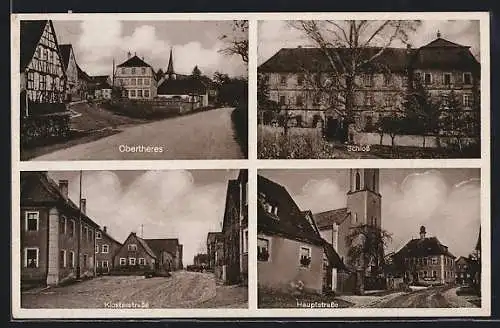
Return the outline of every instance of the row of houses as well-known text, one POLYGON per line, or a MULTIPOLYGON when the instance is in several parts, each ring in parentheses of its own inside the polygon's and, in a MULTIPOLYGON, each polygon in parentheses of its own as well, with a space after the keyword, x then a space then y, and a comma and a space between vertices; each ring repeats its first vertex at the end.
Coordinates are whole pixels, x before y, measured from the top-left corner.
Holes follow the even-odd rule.
POLYGON ((65 112, 65 103, 92 98, 97 99, 111 99, 112 89, 116 87, 121 89, 123 97, 146 100, 158 97, 168 99, 193 103, 197 107, 208 106, 209 96, 213 98, 215 94, 214 84, 210 78, 201 75, 197 76, 176 74, 174 70, 173 55, 171 51, 167 70, 165 74, 161 69, 157 71, 143 59, 128 52, 126 60, 114 68, 114 62, 110 67, 114 72, 109 76, 90 76, 79 66, 72 44, 59 44, 52 20, 21 20, 20 25, 20 98, 21 112, 25 118, 33 114, 37 116, 65 112))
POLYGON ((86 214, 87 199, 81 199, 78 205, 68 197, 68 180, 53 181, 46 172, 21 172, 20 197, 21 241, 20 245, 21 263, 21 282, 22 286, 43 285, 56 285, 72 280, 93 277, 97 274, 108 273, 113 270, 162 271, 168 272, 182 269, 182 246, 177 239, 142 239, 132 232, 122 244, 112 237, 105 226, 101 226, 86 214))
POLYGON ((373 244, 369 250, 364 249, 355 257, 350 250, 360 244, 360 236, 369 236, 371 227, 375 231, 380 231, 382 225, 381 214, 381 196, 379 192, 379 169, 349 169, 349 189, 346 194, 346 207, 318 213, 300 209, 285 187, 262 176, 258 175, 258 204, 257 243, 258 281, 259 287, 289 291, 296 287, 311 292, 362 293, 366 289, 392 288, 387 283, 394 280, 407 284, 431 285, 464 282, 458 278, 461 273, 463 258, 458 259, 434 236, 427 236, 425 227, 420 227, 420 237, 411 240, 397 252, 385 255, 382 244, 373 244), (353 233, 357 228, 360 233, 353 238, 353 233))
MULTIPOLYGON (((380 48, 372 47, 359 50, 359 61, 369 61, 374 58, 369 65, 364 65, 354 79, 352 113, 356 129, 367 130, 383 117, 402 112, 404 108, 405 96, 414 91, 417 80, 435 101, 441 101, 443 112, 447 109, 448 97, 452 94, 456 96, 464 112, 477 120, 477 124, 471 130, 477 129, 479 124, 478 116, 480 77, 480 64, 471 52, 469 46, 458 44, 444 39, 438 31, 436 39, 418 48, 380 48)), ((301 126, 323 126, 331 131, 342 125, 345 116, 344 92, 346 87, 345 72, 335 70, 329 58, 334 58, 339 61, 338 65, 350 61, 350 49, 338 48, 324 49, 300 46, 296 48, 283 48, 258 67, 258 71, 262 78, 258 80, 264 84, 268 91, 267 98, 281 108, 285 108, 301 126)))
POLYGON ((237 178, 229 180, 227 188, 224 214, 222 227, 222 231, 216 232, 209 232, 207 235, 207 269, 213 271, 217 279, 227 284, 247 283, 248 279, 248 170, 241 170, 237 178))

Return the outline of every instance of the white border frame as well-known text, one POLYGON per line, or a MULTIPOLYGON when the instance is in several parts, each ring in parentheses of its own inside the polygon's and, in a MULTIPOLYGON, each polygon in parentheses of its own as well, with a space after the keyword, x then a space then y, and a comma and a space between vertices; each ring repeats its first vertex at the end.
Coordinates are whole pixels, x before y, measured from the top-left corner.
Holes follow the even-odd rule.
POLYGON ((21 14, 11 15, 11 92, 12 108, 11 112, 12 198, 12 316, 17 319, 42 318, 201 318, 234 317, 299 317, 322 318, 373 317, 455 317, 490 316, 491 310, 490 193, 490 48, 490 24, 488 12, 391 12, 369 13, 350 12, 343 13, 161 13, 64 14, 21 14), (249 60, 248 64, 249 94, 249 158, 244 160, 227 160, 123 161, 37 161, 21 162, 19 148, 19 52, 19 21, 23 19, 82 20, 102 20, 109 19, 132 20, 223 20, 244 19, 249 20, 249 60), (20 210, 20 171, 55 170, 100 170, 104 168, 111 170, 199 169, 249 169, 249 179, 249 252, 248 261, 249 309, 243 309, 149 309, 21 309, 20 304, 20 280, 21 252, 15 251, 20 249, 20 210), (477 168, 481 169, 482 282, 482 308, 441 309, 406 309, 401 308, 391 309, 380 308, 374 309, 257 309, 256 207, 250 204, 257 204, 257 169, 284 168, 374 168, 477 168), (257 20, 338 19, 410 19, 443 20, 443 18, 450 20, 480 20, 481 104, 481 141, 482 157, 478 159, 436 159, 362 160, 343 159, 333 160, 257 160, 256 103, 257 79, 257 20))

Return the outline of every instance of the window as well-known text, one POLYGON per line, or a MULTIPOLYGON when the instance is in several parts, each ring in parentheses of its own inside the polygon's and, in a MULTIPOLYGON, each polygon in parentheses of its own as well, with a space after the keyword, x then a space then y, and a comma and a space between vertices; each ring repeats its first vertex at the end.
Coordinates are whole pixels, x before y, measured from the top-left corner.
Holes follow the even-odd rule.
POLYGON ((360 190, 360 176, 359 172, 356 172, 355 179, 355 190, 360 190))
POLYGON ((243 253, 248 253, 248 231, 249 230, 245 229, 243 231, 243 253))
POLYGON ((432 271, 432 277, 435 278, 437 277, 437 271, 433 270, 435 271, 432 271))
POLYGON ((363 85, 366 86, 372 86, 373 82, 373 75, 369 74, 363 74, 362 77, 363 81, 363 85))
POLYGON ((135 98, 136 96, 136 90, 129 90, 129 93, 131 98, 135 98))
POLYGON ((472 83, 472 74, 467 72, 468 73, 463 73, 463 83, 467 85, 471 85, 472 83))
POLYGON ((91 242, 94 240, 94 234, 93 230, 89 228, 88 231, 88 241, 91 242))
POLYGON ((432 257, 432 263, 433 265, 437 265, 438 263, 438 258, 436 257, 432 257))
POLYGON ((284 86, 287 84, 287 75, 283 74, 284 75, 280 75, 280 84, 284 86))
POLYGON ((427 278, 427 271, 423 271, 423 274, 424 278, 427 278))
POLYGON ((99 252, 99 245, 95 245, 95 253, 98 254, 99 252))
POLYGON ((131 74, 136 74, 136 68, 131 68, 131 74))
POLYGON ((102 235, 100 231, 96 231, 95 238, 97 239, 101 239, 102 237, 102 235))
POLYGON ((463 97, 463 106, 466 107, 472 107, 472 95, 470 94, 464 94, 463 97))
POLYGON ((138 78, 137 81, 137 85, 142 85, 143 80, 140 78, 138 78))
POLYGON ((143 94, 142 95, 142 90, 140 89, 138 90, 137 91, 137 96, 138 98, 142 98, 143 94))
POLYGON ((368 92, 365 96, 365 105, 368 106, 372 106, 373 99, 373 95, 369 93, 368 92))
POLYGON ((393 81, 393 77, 392 74, 384 74, 384 85, 387 86, 391 85, 393 81))
POLYGON ((450 85, 451 83, 451 77, 452 77, 451 73, 444 73, 444 84, 446 85, 450 85))
POLYGON ((145 265, 146 264, 145 259, 146 258, 139 258, 139 265, 145 265))
POLYGON ((136 258, 129 258, 129 265, 136 265, 136 258))
POLYGON ((131 83, 130 84, 134 86, 135 84, 136 86, 136 78, 131 78, 130 81, 131 83))
POLYGON ((65 268, 66 266, 66 250, 60 250, 59 264, 60 268, 65 268))
POLYGON ((269 240, 264 238, 258 238, 257 253, 258 261, 268 261, 269 259, 270 254, 269 251, 269 240))
POLYGON ((146 68, 142 67, 144 68, 141 68, 141 70, 142 74, 146 74, 146 68))
POLYGON ((313 105, 316 106, 320 104, 321 99, 321 95, 317 94, 313 96, 313 105))
POLYGON ((425 73, 424 76, 424 84, 429 85, 427 84, 432 84, 432 74, 430 73, 425 73))
POLYGON ((305 268, 309 268, 310 267, 311 259, 311 249, 308 247, 300 247, 300 251, 299 258, 300 266, 305 268))
POLYGON ((126 69, 124 68, 122 68, 121 71, 122 74, 126 74, 126 69))
POLYGON ((143 94, 145 98, 149 98, 150 97, 150 93, 149 90, 145 89, 147 90, 143 90, 143 94))
POLYGON ((105 244, 103 244, 101 250, 102 253, 105 254, 109 253, 109 245, 105 244))
POLYGON ((128 247, 128 251, 137 251, 137 245, 135 244, 129 244, 128 247))
POLYGON ((37 211, 30 211, 25 213, 25 217, 26 223, 25 221, 26 231, 38 231, 39 227, 39 212, 37 211))
POLYGON ((25 248, 25 256, 24 261, 25 263, 25 267, 30 268, 38 268, 39 262, 39 249, 36 247, 27 247, 29 248, 25 248))
POLYGON ((358 217, 356 211, 352 216, 352 222, 353 224, 357 224, 358 222, 358 217))
POLYGON ((146 77, 143 81, 144 86, 145 85, 149 85, 150 84, 150 80, 147 78, 146 77))
POLYGON ((281 105, 285 105, 286 101, 286 96, 280 96, 279 99, 279 104, 281 105))
POLYGON ((73 237, 75 234, 75 221, 71 219, 68 222, 68 232, 70 237, 73 237))
POLYGON ((299 86, 303 85, 304 79, 304 75, 302 74, 298 74, 297 77, 297 85, 299 85, 299 86))
POLYGON ((122 266, 126 265, 126 258, 120 258, 120 265, 122 266))
POLYGON ((75 266, 75 253, 72 251, 70 251, 70 264, 71 268, 74 268, 75 266))
POLYGON ((88 256, 87 254, 83 254, 83 267, 86 268, 87 268, 88 264, 88 256))
POLYGON ((104 268, 108 268, 109 264, 110 263, 106 260, 103 260, 101 266, 104 268))
POLYGON ((296 98, 296 105, 299 106, 303 106, 303 97, 301 95, 297 95, 296 98))

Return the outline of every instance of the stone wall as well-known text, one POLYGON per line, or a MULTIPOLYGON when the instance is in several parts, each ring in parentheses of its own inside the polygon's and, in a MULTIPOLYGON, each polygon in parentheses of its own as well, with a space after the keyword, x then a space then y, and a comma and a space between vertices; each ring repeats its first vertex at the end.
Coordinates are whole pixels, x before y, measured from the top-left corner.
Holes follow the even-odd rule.
MULTIPOLYGON (((391 138, 388 134, 384 134, 381 141, 381 137, 379 133, 359 132, 353 132, 353 143, 360 145, 381 145, 391 146, 392 142, 391 138)), ((420 135, 396 135, 394 139, 394 144, 397 146, 422 147, 424 146, 424 136, 420 135)), ((425 148, 433 148, 446 147, 455 142, 457 138, 445 136, 425 136, 425 148)), ((476 142, 475 138, 468 137, 466 138, 461 138, 464 145, 469 145, 476 142)))

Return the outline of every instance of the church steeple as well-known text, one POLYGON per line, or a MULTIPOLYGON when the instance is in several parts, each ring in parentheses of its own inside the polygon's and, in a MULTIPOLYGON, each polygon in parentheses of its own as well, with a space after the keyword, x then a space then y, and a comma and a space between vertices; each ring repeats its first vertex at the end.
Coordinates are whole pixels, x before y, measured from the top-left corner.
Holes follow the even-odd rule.
POLYGON ((171 47, 170 51, 170 55, 167 70, 166 74, 169 79, 175 79, 175 73, 173 65, 173 52, 171 47))

